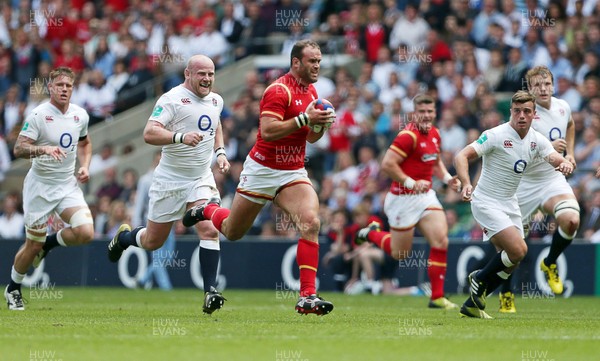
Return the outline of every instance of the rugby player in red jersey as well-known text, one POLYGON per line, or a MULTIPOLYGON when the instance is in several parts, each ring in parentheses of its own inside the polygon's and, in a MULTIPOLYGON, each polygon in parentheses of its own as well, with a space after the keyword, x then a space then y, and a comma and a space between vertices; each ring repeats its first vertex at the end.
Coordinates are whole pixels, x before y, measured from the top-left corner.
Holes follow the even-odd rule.
POLYGON ((322 137, 323 133, 335 119, 335 113, 314 108, 314 102, 318 97, 313 84, 318 78, 322 56, 318 44, 310 40, 302 40, 295 44, 291 53, 290 71, 276 80, 265 90, 260 105, 259 129, 256 142, 245 161, 236 193, 230 210, 220 207, 219 199, 211 199, 207 204, 191 208, 184 216, 183 223, 187 227, 203 220, 211 220, 215 227, 230 240, 238 240, 246 234, 266 202, 271 201, 289 215, 300 235, 297 251, 297 261, 300 272, 300 297, 296 305, 296 311, 302 314, 324 315, 332 311, 334 305, 317 295, 315 282, 319 258, 319 247, 318 238, 320 226, 319 214, 319 200, 304 167, 306 141, 313 143, 322 137))
POLYGON ((427 269, 432 291, 429 308, 453 309, 459 307, 444 296, 444 282, 446 271, 448 240, 447 234, 448 228, 443 208, 431 187, 433 174, 457 192, 461 182, 449 174, 440 157, 441 139, 437 128, 433 125, 436 115, 434 99, 427 95, 417 95, 413 101, 415 111, 411 122, 396 137, 386 153, 382 162, 382 169, 393 181, 384 203, 384 209, 389 221, 391 232, 380 231, 380 225, 375 222, 360 230, 357 235, 356 244, 371 241, 397 260, 414 258, 411 252, 415 226, 424 235, 431 247, 427 265, 427 269))

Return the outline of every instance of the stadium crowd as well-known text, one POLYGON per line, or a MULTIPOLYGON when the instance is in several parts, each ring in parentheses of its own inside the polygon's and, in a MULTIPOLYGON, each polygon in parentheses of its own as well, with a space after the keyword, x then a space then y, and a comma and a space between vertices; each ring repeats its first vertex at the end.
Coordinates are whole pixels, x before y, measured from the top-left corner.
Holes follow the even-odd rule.
MULTIPOLYGON (((336 238, 336 214, 344 213, 349 230, 356 228, 357 208, 385 220, 381 205, 391 182, 380 172, 379 162, 396 133, 409 121, 413 96, 424 91, 435 97, 444 163, 454 175, 452 156, 486 130, 508 119, 506 95, 523 88, 523 74, 534 65, 547 65, 555 76, 555 95, 570 103, 576 127, 575 156, 579 167, 570 180, 582 207, 582 220, 578 237, 591 241, 600 241, 600 186, 591 173, 600 165, 600 1, 552 0, 350 1, 241 0, 237 1, 167 1, 113 0, 105 1, 3 1, 0 22, 0 177, 10 166, 12 148, 27 112, 48 98, 43 80, 54 66, 69 66, 79 74, 72 101, 88 110, 93 124, 104 122, 122 110, 156 97, 181 81, 184 65, 191 54, 203 53, 214 59, 218 69, 251 54, 288 53, 295 40, 311 38, 320 42, 323 54, 344 53, 365 61, 357 74, 341 66, 315 84, 321 97, 329 99, 336 108, 337 121, 322 140, 308 148, 306 164, 321 199, 322 235, 336 238)), ((214 172, 225 205, 230 205, 244 159, 256 138, 260 97, 267 85, 286 69, 258 69, 247 74, 245 88, 235 102, 226 105, 222 119, 225 142, 232 167, 229 176, 214 172)), ((94 157, 90 173, 105 180, 91 201, 97 237, 112 236, 120 224, 133 217, 133 201, 139 176, 133 169, 118 174, 114 171, 120 155, 132 147, 107 144, 94 157)), ((480 242, 482 233, 472 220, 468 206, 440 182, 434 185, 446 209, 450 239, 468 242, 480 242)), ((284 237, 296 234, 292 220, 271 204, 261 213, 249 234, 267 237, 284 237)), ((19 227, 20 193, 3 191, 0 237, 22 237, 23 227, 19 227)), ((552 218, 537 216, 532 227, 531 239, 543 239, 553 227, 552 218)), ((176 229, 177 235, 191 232, 179 223, 176 229)))

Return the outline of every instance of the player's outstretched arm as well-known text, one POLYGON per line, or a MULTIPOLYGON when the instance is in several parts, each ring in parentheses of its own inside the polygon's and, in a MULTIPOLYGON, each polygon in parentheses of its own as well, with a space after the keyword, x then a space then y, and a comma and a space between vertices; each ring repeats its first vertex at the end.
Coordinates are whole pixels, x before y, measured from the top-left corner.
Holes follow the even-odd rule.
POLYGON ((196 146, 204 137, 198 132, 178 133, 167 130, 162 124, 156 121, 150 120, 146 125, 143 134, 144 140, 147 144, 160 146, 177 143, 182 143, 189 146, 196 146))
POLYGON ((462 188, 461 192, 463 201, 470 201, 471 199, 473 187, 472 186, 469 174, 469 162, 480 157, 475 150, 471 145, 468 145, 455 156, 454 160, 454 164, 457 174, 458 178, 462 184, 462 188))
POLYGON ((572 163, 566 159, 556 151, 553 151, 546 159, 555 169, 555 170, 560 172, 566 175, 570 175, 573 171, 574 168, 572 163))
POLYGON ((66 152, 59 147, 55 146, 38 146, 34 145, 35 140, 25 136, 19 135, 16 142, 13 150, 15 157, 28 159, 38 157, 43 155, 47 155, 51 156, 54 160, 63 160, 66 156, 66 152))

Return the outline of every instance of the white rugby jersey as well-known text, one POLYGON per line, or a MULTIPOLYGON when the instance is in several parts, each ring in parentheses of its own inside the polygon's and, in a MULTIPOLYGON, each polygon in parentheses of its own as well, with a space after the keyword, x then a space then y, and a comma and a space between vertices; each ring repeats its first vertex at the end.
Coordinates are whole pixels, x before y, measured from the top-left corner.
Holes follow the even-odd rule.
POLYGON ((482 158, 482 172, 474 191, 478 197, 495 199, 501 201, 506 201, 514 196, 522 176, 529 171, 529 165, 550 155, 554 150, 549 140, 532 128, 522 140, 508 122, 486 131, 474 142, 470 144, 482 158))
POLYGON ((223 108, 223 100, 221 96, 212 92, 203 98, 197 96, 181 84, 175 87, 160 97, 155 106, 149 120, 159 122, 168 130, 179 133, 198 132, 203 135, 203 139, 195 148, 184 144, 171 144, 163 146, 161 159, 155 173, 176 180, 192 180, 200 178, 210 172, 210 168, 214 151, 214 145, 216 130, 220 121, 220 115, 223 108))
POLYGON ((74 175, 79 138, 87 136, 88 132, 89 115, 83 108, 71 103, 65 115, 48 101, 34 108, 26 119, 19 135, 33 139, 36 146, 59 146, 66 154, 66 158, 60 162, 47 155, 43 155, 34 158, 30 172, 37 178, 48 183, 59 183, 67 180, 74 175))
MULTIPOLYGON (((533 120, 532 124, 532 128, 539 132, 551 141, 558 139, 565 139, 569 120, 571 116, 571 109, 567 102, 559 98, 551 97, 550 110, 536 104, 536 115, 533 120)), ((523 176, 526 180, 531 179, 535 181, 537 179, 545 179, 550 175, 554 175, 555 170, 551 165, 544 161, 540 162, 536 162, 529 167, 528 172, 523 176)))

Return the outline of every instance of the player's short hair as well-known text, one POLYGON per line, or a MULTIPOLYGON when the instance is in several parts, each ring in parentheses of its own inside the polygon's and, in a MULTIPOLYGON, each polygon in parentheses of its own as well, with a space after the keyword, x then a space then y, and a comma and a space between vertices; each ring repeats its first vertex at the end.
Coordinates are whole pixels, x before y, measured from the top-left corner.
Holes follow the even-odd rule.
POLYGON ((511 101, 511 106, 512 108, 512 104, 516 103, 523 104, 528 102, 532 102, 535 103, 535 96, 531 93, 529 91, 519 90, 512 96, 511 101))
POLYGON ((75 79, 75 74, 71 68, 65 67, 58 67, 50 72, 49 77, 49 81, 52 82, 57 78, 60 76, 64 76, 68 77, 74 81, 75 79))
POLYGON ((417 105, 424 104, 435 104, 435 101, 433 97, 427 94, 419 94, 413 98, 413 105, 416 109, 417 105))
POLYGON ((295 44, 292 49, 290 59, 290 65, 291 67, 293 58, 297 58, 301 60, 303 55, 302 53, 303 53, 304 48, 309 47, 309 46, 320 50, 320 45, 319 47, 318 43, 313 40, 307 39, 303 40, 301 40, 295 43, 295 44))
POLYGON ((552 72, 550 70, 547 66, 541 65, 540 66, 536 66, 529 70, 527 72, 525 76, 526 83, 528 87, 529 88, 531 84, 531 79, 536 76, 541 76, 545 78, 549 77, 551 79, 552 83, 553 84, 554 84, 554 80, 552 72))

